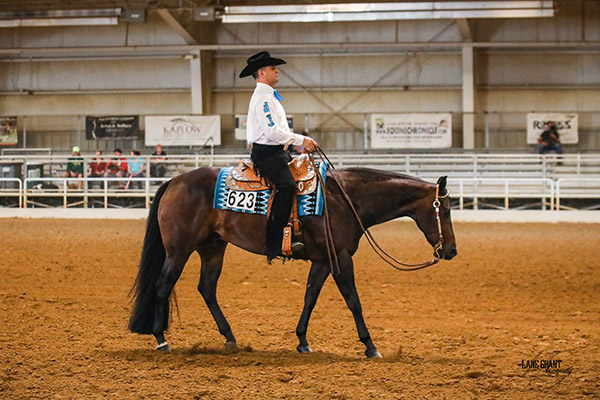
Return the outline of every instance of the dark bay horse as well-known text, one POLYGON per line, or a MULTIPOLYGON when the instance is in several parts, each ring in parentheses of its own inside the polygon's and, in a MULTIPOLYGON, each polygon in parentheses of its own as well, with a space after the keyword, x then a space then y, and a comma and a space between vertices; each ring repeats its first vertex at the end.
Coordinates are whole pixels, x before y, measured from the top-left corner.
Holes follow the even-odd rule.
MULTIPOLYGON (((236 340, 216 298, 217 283, 221 272, 226 246, 230 243, 253 253, 264 254, 264 234, 266 227, 266 216, 240 213, 213 208, 214 189, 219 169, 206 167, 177 176, 159 188, 150 209, 139 270, 134 287, 134 307, 128 327, 134 333, 155 335, 159 350, 170 350, 163 334, 169 323, 169 297, 190 255, 196 250, 201 258, 201 270, 198 288, 229 348, 235 348, 236 340)), ((354 206, 365 228, 404 216, 412 218, 424 234, 429 243, 437 248, 435 256, 449 260, 457 254, 456 245, 450 216, 450 201, 446 188, 446 177, 441 177, 436 185, 405 175, 364 168, 348 168, 329 171, 326 182, 327 204, 339 267, 333 277, 354 318, 360 340, 366 347, 365 354, 369 357, 380 357, 365 324, 354 278, 353 256, 357 249, 363 232, 339 186, 343 187, 354 206), (438 219, 433 203, 439 199, 438 219), (443 240, 439 249, 441 236, 443 240)), ((306 337, 309 319, 323 285, 331 270, 322 216, 301 216, 304 233, 306 258, 312 263, 307 282, 303 309, 296 331, 299 341, 298 352, 311 352, 306 337)))

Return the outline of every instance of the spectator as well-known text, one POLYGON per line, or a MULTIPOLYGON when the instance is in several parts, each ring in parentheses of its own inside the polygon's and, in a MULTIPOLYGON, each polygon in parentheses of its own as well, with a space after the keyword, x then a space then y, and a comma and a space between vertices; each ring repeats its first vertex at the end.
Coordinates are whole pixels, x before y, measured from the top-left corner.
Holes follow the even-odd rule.
POLYGON ((163 177, 166 173, 166 168, 164 164, 166 157, 167 153, 163 151, 162 145, 158 144, 155 149, 155 152, 151 154, 153 156, 151 161, 150 172, 152 177, 163 177))
POLYGON ((562 154, 563 152, 560 140, 560 136, 556 128, 556 125, 554 121, 549 121, 546 125, 547 129, 542 132, 538 139, 538 154, 544 154, 554 150, 558 154, 562 154))
MULTIPOLYGON (((102 151, 98 150, 96 152, 96 157, 94 157, 89 165, 88 170, 88 177, 95 178, 99 177, 103 177, 105 173, 107 168, 107 164, 104 160, 102 151)), ((90 188, 93 186, 91 181, 88 186, 90 188)), ((101 181, 101 188, 105 187, 101 181)))
POLYGON ((119 147, 114 150, 114 155, 109 162, 106 167, 106 171, 104 174, 105 177, 113 177, 122 178, 127 176, 128 167, 126 159, 122 155, 122 151, 119 147))
MULTIPOLYGON (((143 177, 144 169, 144 160, 142 159, 140 151, 133 150, 127 164, 128 166, 128 174, 129 178, 136 178, 143 177)), ((126 189, 131 185, 132 188, 141 188, 141 182, 138 182, 129 180, 126 185, 126 189)))
MULTIPOLYGON (((83 173, 84 167, 83 158, 80 153, 80 148, 77 146, 73 146, 72 153, 73 157, 69 157, 66 169, 62 174, 62 177, 69 178, 83 178, 83 173)), ((75 188, 81 189, 82 187, 83 181, 79 180, 75 188)))

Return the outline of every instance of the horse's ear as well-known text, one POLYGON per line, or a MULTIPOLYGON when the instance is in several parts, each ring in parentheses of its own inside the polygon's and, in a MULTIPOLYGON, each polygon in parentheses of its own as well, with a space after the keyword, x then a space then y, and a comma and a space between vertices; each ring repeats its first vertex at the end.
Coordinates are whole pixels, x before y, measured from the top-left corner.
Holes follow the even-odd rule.
POLYGON ((447 176, 442 176, 438 179, 437 183, 440 193, 444 193, 444 191, 446 187, 447 180, 447 176))

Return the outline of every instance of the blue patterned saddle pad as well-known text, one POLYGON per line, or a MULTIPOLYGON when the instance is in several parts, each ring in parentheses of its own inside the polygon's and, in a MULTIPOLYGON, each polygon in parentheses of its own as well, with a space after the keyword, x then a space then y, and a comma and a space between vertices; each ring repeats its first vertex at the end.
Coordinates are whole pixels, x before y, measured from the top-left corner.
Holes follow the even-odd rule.
MULTIPOLYGON (((233 167, 227 167, 220 170, 215 188, 213 207, 217 209, 229 210, 238 212, 267 215, 269 198, 272 190, 268 189, 259 191, 240 191, 230 189, 226 184, 226 180, 233 167)), ((300 216, 316 215, 321 216, 323 212, 324 205, 322 187, 319 183, 316 190, 311 193, 297 196, 298 214, 300 216)), ((326 165, 321 162, 315 162, 324 182, 326 177, 326 165)))

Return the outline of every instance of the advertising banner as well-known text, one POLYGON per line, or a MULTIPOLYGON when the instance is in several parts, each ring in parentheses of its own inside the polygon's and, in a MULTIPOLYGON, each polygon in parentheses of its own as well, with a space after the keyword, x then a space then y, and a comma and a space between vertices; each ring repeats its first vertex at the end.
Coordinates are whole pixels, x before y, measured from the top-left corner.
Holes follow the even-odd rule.
POLYGON ((104 116, 98 117, 90 116, 86 116, 86 140, 109 139, 138 139, 140 131, 139 128, 139 116, 104 116))
POLYGON ((18 145, 17 121, 17 117, 0 117, 0 146, 18 145))
POLYGON ((154 146, 158 144, 165 146, 196 145, 198 146, 209 145, 221 145, 221 132, 220 115, 210 116, 180 115, 178 116, 149 116, 145 117, 145 144, 149 146, 154 146))
POLYGON ((546 125, 548 121, 554 121, 559 134, 561 143, 566 144, 574 144, 578 143, 578 114, 574 113, 529 113, 527 116, 527 144, 538 144, 537 140, 541 133, 546 129, 546 125))
POLYGON ((449 148, 452 144, 452 122, 450 113, 406 113, 402 114, 371 114, 371 148, 449 148))
POLYGON ((235 139, 238 140, 246 140, 247 138, 246 134, 247 120, 247 115, 235 115, 235 139))

